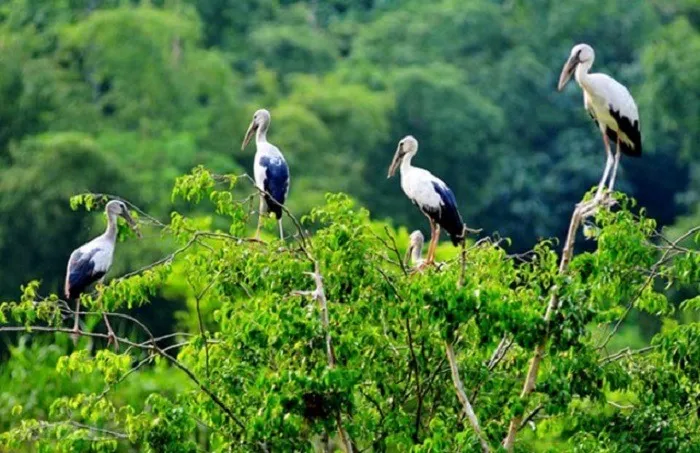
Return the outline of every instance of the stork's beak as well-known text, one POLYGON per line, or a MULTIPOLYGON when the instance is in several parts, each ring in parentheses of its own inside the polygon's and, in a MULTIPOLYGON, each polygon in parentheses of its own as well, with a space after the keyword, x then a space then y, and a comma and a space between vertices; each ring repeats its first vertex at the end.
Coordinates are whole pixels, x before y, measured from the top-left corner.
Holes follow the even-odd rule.
POLYGON ((249 127, 246 132, 244 139, 242 143, 241 150, 244 150, 246 146, 247 146, 254 134, 257 129, 257 125, 255 120, 253 120, 249 126, 249 127))
POLYGON ((403 147, 403 143, 399 143, 391 164, 388 171, 387 179, 393 177, 404 155, 403 147))
POLYGON ((562 91, 562 90, 570 79, 574 72, 579 62, 578 54, 574 55, 571 55, 565 64, 561 72, 557 88, 558 91, 562 91))
POLYGON ((122 216, 125 220, 134 233, 136 234, 138 238, 142 238, 142 236, 137 224, 133 218, 128 210, 124 210, 123 212, 122 210, 122 216))

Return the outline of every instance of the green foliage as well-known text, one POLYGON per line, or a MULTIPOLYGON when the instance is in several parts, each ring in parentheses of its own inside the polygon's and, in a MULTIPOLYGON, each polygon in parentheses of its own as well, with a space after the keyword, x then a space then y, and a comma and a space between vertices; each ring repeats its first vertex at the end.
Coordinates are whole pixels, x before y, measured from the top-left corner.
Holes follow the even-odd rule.
MULTIPOLYGON (((173 255, 134 275, 113 281, 102 289, 98 302, 86 295, 84 306, 110 310, 151 303, 159 292, 180 294, 193 302, 175 351, 147 338, 142 344, 128 339, 119 352, 81 348, 65 352, 64 307, 56 297, 40 298, 38 282, 26 286, 19 301, 2 304, 0 326, 25 326, 25 335, 40 336, 33 326, 42 325, 56 334, 57 346, 15 350, 9 363, 11 376, 30 367, 21 354, 54 353, 34 366, 51 366, 57 383, 86 382, 82 387, 51 387, 50 398, 38 405, 25 400, 28 392, 21 388, 6 394, 0 402, 13 416, 4 422, 0 448, 57 448, 61 451, 273 451, 312 450, 327 441, 338 445, 348 435, 356 448, 383 451, 472 450, 479 447, 477 437, 464 419, 446 360, 444 344, 454 345, 458 370, 489 444, 500 442, 512 417, 525 417, 534 410, 547 415, 546 421, 532 418, 544 430, 522 435, 518 451, 530 451, 552 442, 577 451, 626 451, 638 445, 670 451, 692 451, 700 447, 697 427, 700 369, 700 324, 677 324, 664 303, 664 283, 675 286, 676 276, 698 253, 655 243, 655 223, 642 213, 632 214, 634 203, 620 196, 620 208, 597 213, 596 251, 577 254, 568 272, 561 274, 552 241, 543 241, 523 258, 507 254, 497 241, 478 241, 437 268, 406 272, 391 230, 371 221, 369 212, 345 194, 328 194, 325 202, 299 221, 295 241, 260 243, 206 227, 212 225, 176 212, 161 233, 181 245, 173 255), (631 303, 665 320, 667 326, 643 350, 608 353, 591 327, 616 320, 631 303), (548 330, 550 336, 536 390, 526 398, 518 397, 525 367, 548 330), (560 307, 549 325, 541 317, 553 293, 559 293, 560 307), (167 375, 180 377, 149 388, 148 381, 167 375), (501 357, 493 354, 501 340, 511 344, 501 357), (138 400, 122 398, 125 391, 138 393, 138 400)), ((248 202, 234 197, 241 178, 216 175, 200 166, 178 180, 172 195, 197 203, 209 199, 216 216, 226 217, 231 232, 244 232, 247 216, 232 215, 248 202)), ((73 203, 91 206, 95 198, 81 195, 73 203)), ((137 330, 146 328, 130 317, 137 330)), ((692 310, 690 299, 682 308, 692 310)))

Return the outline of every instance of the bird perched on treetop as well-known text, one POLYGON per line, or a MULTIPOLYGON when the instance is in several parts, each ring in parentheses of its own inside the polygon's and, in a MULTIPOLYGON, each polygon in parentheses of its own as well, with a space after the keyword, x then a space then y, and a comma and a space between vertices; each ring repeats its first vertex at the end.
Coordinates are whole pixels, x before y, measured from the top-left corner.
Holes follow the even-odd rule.
POLYGON ((254 134, 255 136, 256 152, 254 160, 254 178, 256 185, 263 193, 260 197, 259 214, 255 238, 259 239, 261 224, 261 216, 268 213, 274 214, 278 222, 280 239, 284 239, 282 223, 282 207, 286 200, 289 191, 290 177, 289 169, 286 160, 278 148, 267 141, 267 133, 271 120, 270 114, 265 108, 256 111, 244 138, 241 149, 245 148, 254 134))
POLYGON ((627 88, 608 75, 600 73, 589 73, 595 58, 595 54, 593 48, 587 44, 577 44, 572 49, 570 55, 561 72, 557 89, 561 91, 573 75, 583 91, 585 108, 596 123, 602 133, 607 159, 605 169, 597 190, 594 202, 600 201, 606 182, 609 176, 608 190, 612 191, 615 182, 617 170, 621 153, 634 157, 640 157, 642 153, 642 146, 638 108, 627 88), (611 153, 609 139, 616 143, 616 151, 614 155, 611 153))
MULTIPOLYGON (((131 216, 125 203, 119 200, 110 200, 105 207, 108 221, 106 229, 104 233, 81 246, 72 252, 68 262, 64 290, 67 300, 76 300, 76 306, 73 337, 76 341, 79 331, 80 295, 93 283, 102 283, 112 264, 118 230, 117 219, 120 216, 124 218, 128 224, 136 233, 140 237, 136 224, 131 216)), ((108 329, 109 341, 114 341, 115 347, 118 348, 117 339, 105 314, 104 319, 108 329)))
POLYGON ((404 192, 429 220, 431 228, 431 239, 428 250, 428 255, 422 266, 434 263, 434 255, 441 227, 447 231, 454 245, 458 245, 464 241, 467 229, 458 210, 454 194, 446 184, 427 170, 412 166, 411 161, 418 150, 418 141, 410 135, 403 138, 399 143, 388 172, 388 178, 392 177, 400 167, 401 179, 401 186, 404 192))

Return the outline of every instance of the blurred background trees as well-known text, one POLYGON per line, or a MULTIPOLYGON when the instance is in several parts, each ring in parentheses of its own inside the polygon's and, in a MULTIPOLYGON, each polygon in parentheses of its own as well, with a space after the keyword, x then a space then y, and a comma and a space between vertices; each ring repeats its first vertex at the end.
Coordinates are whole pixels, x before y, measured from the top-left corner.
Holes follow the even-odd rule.
MULTIPOLYGON (((299 216, 324 203, 325 192, 347 192, 375 218, 409 230, 427 227, 421 214, 408 203, 396 180, 386 180, 386 171, 398 140, 407 133, 416 136, 422 148, 415 163, 436 173, 453 188, 468 225, 511 238, 510 251, 527 251, 540 238, 563 237, 573 205, 599 179, 605 159, 599 134, 583 109, 580 89, 555 90, 556 79, 573 43, 587 42, 597 50, 594 70, 609 73, 627 85, 639 104, 645 150, 642 159, 623 159, 617 187, 638 200, 652 218, 675 233, 700 223, 700 5, 697 0, 582 0, 574 2, 547 0, 326 0, 4 0, 0 10, 0 301, 16 297, 22 283, 40 278, 42 295, 61 290, 68 253, 104 227, 102 216, 70 211, 69 196, 86 191, 121 195, 166 222, 173 208, 198 216, 170 198, 174 179, 200 163, 217 173, 241 174, 252 170, 253 149, 240 150, 241 139, 254 110, 264 106, 272 111, 271 140, 285 152, 292 174, 289 208, 299 216)), ((192 327, 187 311, 193 303, 173 281, 157 303, 140 309, 139 318, 158 332, 170 332, 175 321, 192 327)), ((144 241, 121 243, 112 277, 145 265, 172 250, 172 243, 151 232, 144 241)), ((17 367, 33 360, 51 370, 60 353, 37 344, 6 345, 7 337, 0 337, 0 356, 12 355, 17 367)), ((628 342, 645 343, 660 326, 649 316, 633 313, 624 335, 628 342)), ((0 379, 23 379, 0 373, 0 379)), ((222 220, 198 218, 203 224, 222 220)))
POLYGON ((376 215, 412 229, 421 226, 419 213, 407 206, 395 181, 385 181, 384 174, 397 140, 410 132, 421 141, 421 164, 437 173, 454 188, 468 223, 513 238, 513 250, 526 250, 540 237, 561 237, 567 213, 580 194, 596 182, 604 161, 600 139, 581 107, 581 92, 572 88, 561 94, 554 92, 555 78, 572 44, 585 40, 597 49, 596 69, 611 73, 628 85, 640 104, 646 155, 640 160, 625 159, 619 187, 637 198, 662 225, 674 224, 681 217, 699 218, 700 173, 695 144, 700 138, 700 40, 697 2, 593 1, 566 3, 544 0, 529 2, 443 0, 429 3, 410 0, 357 1, 229 0, 78 0, 51 2, 12 0, 0 7, 0 200, 0 245, 5 260, 25 262, 3 274, 0 295, 7 297, 29 276, 42 278, 47 289, 55 290, 63 277, 52 261, 33 254, 30 244, 58 241, 65 245, 53 260, 89 235, 87 226, 38 229, 54 211, 65 217, 62 225, 81 221, 62 202, 71 190, 96 190, 128 196, 151 212, 165 217, 172 206, 167 192, 177 175, 200 163, 220 172, 245 172, 251 167, 252 151, 238 149, 249 115, 261 105, 273 111, 272 139, 284 150, 292 167, 291 209, 301 214, 320 202, 326 191, 346 191, 376 215), (69 140, 78 140, 74 147, 105 165, 60 153, 71 146, 69 140), (61 169, 64 157, 70 182, 53 181, 44 171, 61 169), (18 183, 26 186, 29 173, 38 180, 31 189, 15 190, 18 183), (27 231, 18 219, 29 214, 35 226, 27 231), (55 205, 49 210, 30 210, 34 203, 55 205), (105 174, 106 161, 115 171, 105 174))

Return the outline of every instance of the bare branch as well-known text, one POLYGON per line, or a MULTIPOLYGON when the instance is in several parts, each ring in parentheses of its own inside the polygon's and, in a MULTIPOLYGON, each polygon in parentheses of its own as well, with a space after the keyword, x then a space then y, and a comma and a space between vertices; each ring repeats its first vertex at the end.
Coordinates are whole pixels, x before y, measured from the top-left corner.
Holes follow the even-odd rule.
MULTIPOLYGON (((540 365, 544 356, 545 348, 550 336, 550 324, 552 319, 559 307, 559 297, 558 288, 553 288, 547 309, 544 318, 546 329, 543 337, 536 347, 527 374, 520 397, 524 399, 531 394, 535 387, 540 365)), ((574 245, 577 233, 581 223, 585 217, 593 214, 598 207, 596 203, 591 204, 580 204, 574 209, 562 253, 559 269, 558 271, 560 275, 565 274, 568 269, 569 264, 573 256, 574 245)), ((503 440, 502 445, 508 451, 512 451, 517 433, 522 421, 522 416, 514 416, 510 422, 506 437, 503 440)))
POLYGON ((514 343, 515 340, 509 339, 507 335, 504 335, 496 349, 487 363, 487 367, 490 372, 503 360, 507 353, 514 343))
POLYGON ((652 345, 636 350, 630 350, 630 348, 625 348, 614 354, 608 356, 599 360, 599 364, 602 366, 621 359, 643 354, 654 350, 658 348, 658 345, 652 345))
POLYGON ((466 395, 463 384, 460 377, 452 343, 446 341, 445 344, 446 352, 450 366, 453 382, 459 399, 462 404, 464 412, 479 440, 483 451, 487 453, 491 451, 487 441, 481 431, 477 417, 466 395))
MULTIPOLYGON (((321 315, 321 321, 323 329, 325 333, 325 341, 328 364, 331 369, 336 368, 336 359, 332 343, 328 310, 327 301, 323 284, 323 280, 318 262, 313 259, 306 249, 305 251, 314 265, 314 272, 307 272, 306 274, 311 276, 314 280, 316 287, 313 291, 293 291, 294 295, 309 296, 318 302, 321 315)), ((339 411, 336 415, 336 422, 339 434, 344 446, 346 453, 353 453, 353 444, 347 432, 343 427, 341 415, 339 411)))

